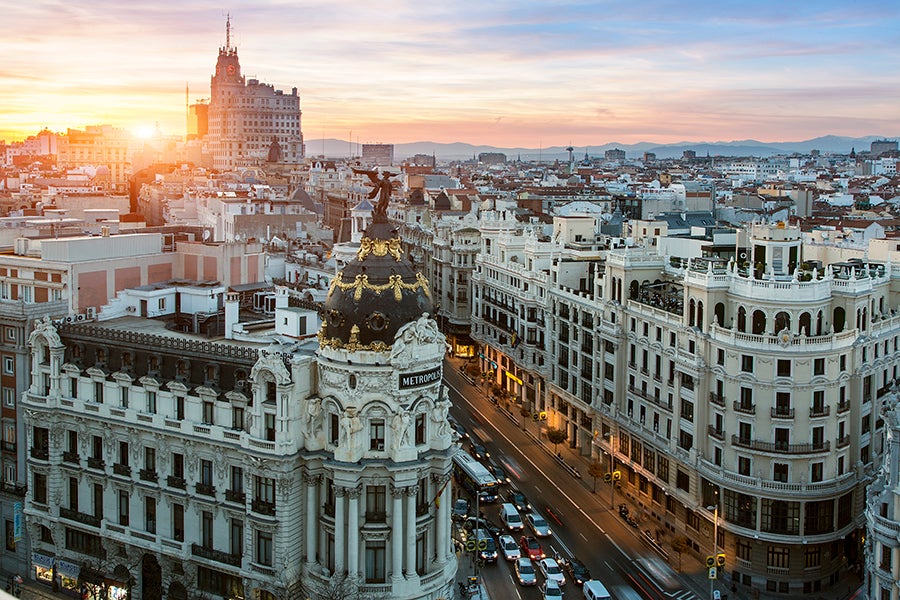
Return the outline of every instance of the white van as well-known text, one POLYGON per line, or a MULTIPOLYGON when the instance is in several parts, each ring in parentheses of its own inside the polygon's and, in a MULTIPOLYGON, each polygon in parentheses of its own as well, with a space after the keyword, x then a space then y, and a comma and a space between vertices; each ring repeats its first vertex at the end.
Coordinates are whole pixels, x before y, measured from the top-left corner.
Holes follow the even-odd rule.
POLYGON ((505 503, 501 505, 499 513, 500 519, 504 526, 511 531, 519 531, 523 530, 524 526, 523 520, 513 504, 509 503, 505 503))
POLYGON ((583 590, 584 596, 586 600, 611 600, 611 596, 603 584, 597 580, 590 580, 583 583, 583 590))

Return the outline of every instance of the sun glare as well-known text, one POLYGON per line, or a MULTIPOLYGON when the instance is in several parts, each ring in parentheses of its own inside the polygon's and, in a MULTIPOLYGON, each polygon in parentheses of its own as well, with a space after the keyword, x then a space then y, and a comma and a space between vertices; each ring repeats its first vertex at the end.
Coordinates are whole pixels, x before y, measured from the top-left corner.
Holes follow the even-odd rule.
POLYGON ((155 128, 150 125, 146 125, 138 127, 134 130, 134 134, 138 137, 142 139, 148 139, 152 137, 155 132, 155 128))

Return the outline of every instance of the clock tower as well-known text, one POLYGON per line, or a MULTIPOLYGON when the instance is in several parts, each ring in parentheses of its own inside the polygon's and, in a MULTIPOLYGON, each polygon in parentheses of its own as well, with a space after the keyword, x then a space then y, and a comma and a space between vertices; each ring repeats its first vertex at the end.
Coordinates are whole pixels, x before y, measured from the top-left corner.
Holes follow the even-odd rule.
POLYGON ((231 45, 230 34, 230 14, 226 21, 226 42, 224 46, 220 47, 214 75, 213 74, 211 82, 214 96, 217 85, 226 84, 237 84, 243 86, 245 82, 241 75, 240 65, 236 47, 231 45))

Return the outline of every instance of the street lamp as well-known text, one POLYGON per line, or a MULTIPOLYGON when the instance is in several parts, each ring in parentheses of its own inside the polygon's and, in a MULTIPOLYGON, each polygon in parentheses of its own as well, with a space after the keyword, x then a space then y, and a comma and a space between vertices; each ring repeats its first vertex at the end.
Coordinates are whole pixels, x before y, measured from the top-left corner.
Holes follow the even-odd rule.
POLYGON ((610 502, 610 510, 614 509, 615 504, 614 497, 616 481, 614 474, 613 442, 613 436, 612 431, 608 431, 603 434, 603 438, 607 440, 608 446, 609 464, 610 462, 609 470, 611 491, 610 502))
MULTIPOLYGON (((705 507, 709 510, 714 512, 713 548, 713 559, 717 560, 718 557, 717 542, 718 508, 718 493, 716 496, 716 505, 705 507)), ((710 591, 709 598, 712 600, 713 596, 715 579, 710 576, 710 591)), ((718 577, 718 569, 715 576, 718 577)))

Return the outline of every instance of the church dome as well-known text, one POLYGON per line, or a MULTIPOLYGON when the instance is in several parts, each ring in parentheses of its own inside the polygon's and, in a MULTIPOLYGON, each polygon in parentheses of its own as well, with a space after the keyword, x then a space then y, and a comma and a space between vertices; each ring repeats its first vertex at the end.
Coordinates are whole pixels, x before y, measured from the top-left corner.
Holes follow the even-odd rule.
POLYGON ((396 333, 406 324, 416 320, 425 313, 433 314, 433 303, 428 282, 421 272, 416 271, 409 260, 403 256, 399 237, 386 219, 377 219, 371 223, 362 237, 357 255, 333 280, 324 305, 324 319, 319 335, 320 346, 352 350, 387 351, 393 344, 396 333))

